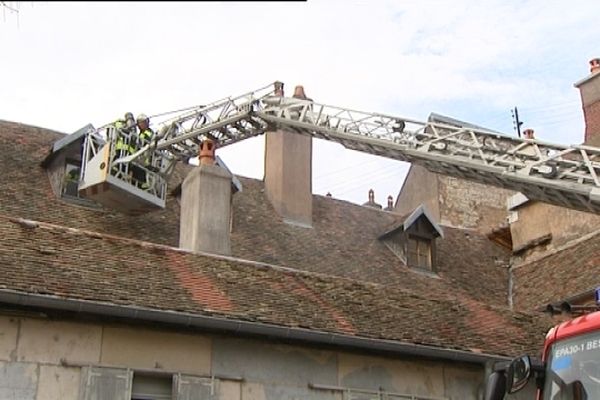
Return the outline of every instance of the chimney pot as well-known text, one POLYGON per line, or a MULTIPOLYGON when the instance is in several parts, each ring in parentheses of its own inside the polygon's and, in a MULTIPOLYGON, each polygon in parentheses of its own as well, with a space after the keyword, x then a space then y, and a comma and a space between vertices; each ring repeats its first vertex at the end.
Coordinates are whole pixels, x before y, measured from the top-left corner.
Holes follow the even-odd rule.
POLYGON ((532 129, 525 129, 523 132, 524 137, 527 139, 535 139, 534 134, 534 130, 532 129))
POLYGON ((293 96, 294 98, 307 99, 307 97, 304 91, 304 87, 301 85, 299 85, 295 87, 295 88, 293 96))
POLYGON ((599 72, 600 72, 600 58, 595 58, 589 61, 590 66, 590 70, 591 74, 595 74, 599 72))
POLYGON ((277 96, 284 96, 284 83, 278 81, 274 83, 274 89, 275 87, 274 94, 277 96))
POLYGON ((369 198, 368 202, 364 203, 363 206, 366 206, 378 209, 382 209, 382 207, 381 205, 376 203, 374 197, 374 190, 372 189, 370 189, 368 193, 369 198))
POLYGON ((390 194, 390 197, 389 195, 387 199, 388 201, 388 206, 389 208, 393 208, 393 198, 390 194))
POLYGON ((332 197, 332 194, 329 192, 327 192, 326 197, 332 197))
POLYGON ((199 155, 200 159, 200 164, 207 165, 213 165, 215 162, 215 144, 211 139, 207 139, 201 142, 199 155))

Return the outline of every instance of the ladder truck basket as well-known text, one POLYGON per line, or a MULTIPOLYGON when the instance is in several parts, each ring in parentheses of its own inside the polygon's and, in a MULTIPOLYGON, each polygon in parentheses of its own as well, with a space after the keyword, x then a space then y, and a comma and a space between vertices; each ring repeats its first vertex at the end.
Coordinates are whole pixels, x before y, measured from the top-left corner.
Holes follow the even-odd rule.
POLYGON ((106 207, 130 215, 137 215, 165 208, 167 185, 163 173, 166 153, 159 150, 148 150, 132 161, 124 162, 120 159, 128 155, 128 149, 135 149, 140 146, 136 135, 127 133, 111 125, 99 129, 87 134, 84 141, 81 177, 79 185, 79 196, 89 198, 106 207))

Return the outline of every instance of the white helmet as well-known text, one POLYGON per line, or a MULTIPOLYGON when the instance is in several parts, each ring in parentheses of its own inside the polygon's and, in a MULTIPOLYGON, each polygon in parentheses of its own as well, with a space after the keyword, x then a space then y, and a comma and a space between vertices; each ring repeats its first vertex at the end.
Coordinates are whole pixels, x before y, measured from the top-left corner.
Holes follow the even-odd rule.
POLYGON ((136 120, 139 121, 145 121, 149 119, 144 113, 138 115, 136 120))

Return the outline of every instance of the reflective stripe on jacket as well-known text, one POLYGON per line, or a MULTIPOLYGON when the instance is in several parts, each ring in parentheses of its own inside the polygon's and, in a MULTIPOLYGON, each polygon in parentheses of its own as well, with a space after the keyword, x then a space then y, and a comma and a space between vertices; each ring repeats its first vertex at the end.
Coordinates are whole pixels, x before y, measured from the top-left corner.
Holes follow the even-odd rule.
POLYGON ((129 154, 133 154, 137 151, 136 150, 135 146, 131 145, 129 145, 124 141, 122 137, 119 137, 116 142, 115 145, 115 149, 128 152, 129 154))
POLYGON ((149 128, 146 129, 139 133, 139 137, 141 141, 150 141, 152 137, 154 134, 153 130, 149 128))
POLYGON ((125 142, 123 134, 123 130, 127 127, 127 122, 122 119, 114 121, 113 125, 117 130, 117 139, 115 145, 115 149, 118 151, 122 151, 127 152, 131 154, 135 153, 136 148, 130 141, 129 145, 125 142))

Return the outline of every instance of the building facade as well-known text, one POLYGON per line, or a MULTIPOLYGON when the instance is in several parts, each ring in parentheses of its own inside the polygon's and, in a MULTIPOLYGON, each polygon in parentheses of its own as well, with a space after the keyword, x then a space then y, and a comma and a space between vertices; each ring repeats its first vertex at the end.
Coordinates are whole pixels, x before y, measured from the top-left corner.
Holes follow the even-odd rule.
MULTIPOLYGON (((514 203, 515 193, 437 175, 413 166, 393 208, 380 209, 374 201, 361 206, 329 197, 312 195, 311 139, 280 131, 267 133, 263 181, 233 175, 219 164, 179 165, 170 181, 166 209, 136 216, 124 215, 84 199, 64 180, 80 157, 80 142, 61 133, 5 121, 0 123, 0 163, 6 175, 0 193, 0 351, 0 398, 41 400, 188 399, 270 400, 281 399, 482 399, 486 377, 495 362, 524 353, 539 354, 546 331, 555 321, 540 311, 545 303, 567 299, 588 302, 600 256, 595 215, 565 213, 564 222, 548 220, 549 206, 530 202, 514 203)), ((592 116, 594 106, 587 89, 583 108, 592 116)), ((515 398, 532 398, 533 386, 515 398)), ((595 84, 595 74, 580 85, 595 84)))

